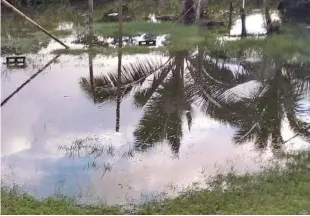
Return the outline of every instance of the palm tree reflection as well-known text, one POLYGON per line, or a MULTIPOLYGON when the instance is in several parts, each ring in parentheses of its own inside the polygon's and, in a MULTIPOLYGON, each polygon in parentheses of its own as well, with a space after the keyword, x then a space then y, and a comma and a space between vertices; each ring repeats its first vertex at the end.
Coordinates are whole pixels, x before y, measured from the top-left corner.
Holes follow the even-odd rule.
MULTIPOLYGON (((206 115, 226 124, 233 126, 236 130, 233 139, 235 143, 240 144, 253 141, 258 149, 263 149, 267 147, 269 142, 273 148, 280 148, 285 141, 281 132, 285 120, 287 120, 291 130, 303 137, 310 140, 310 124, 297 117, 306 112, 300 105, 301 101, 309 95, 309 64, 288 63, 282 59, 264 59, 260 63, 247 62, 242 65, 242 72, 237 72, 227 66, 226 61, 217 57, 208 55, 201 48, 197 56, 188 56, 188 52, 182 51, 170 53, 169 59, 164 64, 147 61, 123 66, 120 84, 120 98, 124 98, 135 87, 145 82, 146 78, 153 78, 147 88, 138 88, 134 94, 134 102, 137 107, 144 108, 144 114, 134 132, 136 150, 145 150, 157 144, 167 141, 175 155, 178 154, 183 134, 183 122, 186 118, 189 131, 192 123, 192 103, 198 104, 206 115), (256 84, 256 89, 246 96, 242 95, 253 87, 252 83, 256 84), (238 88, 243 90, 238 92, 238 88)), ((115 73, 110 73, 109 76, 94 77, 95 92, 92 96, 89 81, 83 77, 81 81, 81 86, 88 96, 95 98, 96 104, 117 99, 117 81, 115 73)))
POLYGON ((256 147, 260 149, 265 149, 270 141, 273 148, 280 148, 284 142, 281 131, 283 127, 283 123, 287 119, 290 129, 295 133, 297 133, 306 139, 310 141, 310 133, 309 129, 310 123, 306 123, 298 117, 305 112, 300 105, 301 101, 306 98, 307 87, 309 82, 309 78, 300 75, 300 65, 284 64, 280 61, 273 62, 263 62, 262 64, 268 65, 261 71, 252 71, 252 73, 261 73, 261 79, 256 80, 260 85, 260 90, 253 94, 248 98, 243 98, 237 101, 234 94, 230 94, 226 95, 226 100, 220 100, 224 105, 235 112, 238 116, 233 114, 220 112, 215 112, 212 117, 228 123, 238 128, 233 139, 237 143, 245 143, 254 140, 256 147))
POLYGON ((153 80, 150 86, 146 89, 135 92, 135 104, 141 107, 145 107, 143 116, 134 132, 136 140, 135 145, 137 149, 144 150, 157 144, 167 140, 170 145, 172 150, 176 155, 178 154, 182 137, 182 123, 183 117, 187 117, 188 128, 190 129, 192 121, 192 109, 191 105, 193 101, 186 94, 184 78, 184 63, 186 55, 186 52, 182 51, 183 52, 178 52, 171 55, 169 66, 159 74, 154 76, 153 80))

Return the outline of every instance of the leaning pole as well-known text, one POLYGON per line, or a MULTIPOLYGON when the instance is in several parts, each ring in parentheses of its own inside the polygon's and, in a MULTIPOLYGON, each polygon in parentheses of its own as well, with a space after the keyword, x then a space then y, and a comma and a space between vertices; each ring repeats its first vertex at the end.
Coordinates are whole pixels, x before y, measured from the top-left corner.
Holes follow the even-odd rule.
POLYGON ((34 25, 42 31, 47 35, 59 43, 67 49, 70 47, 68 46, 61 41, 50 33, 45 29, 41 26, 26 15, 12 5, 8 2, 5 0, 1 0, 2 5, 3 4, 14 11, 16 13, 21 16, 34 25))

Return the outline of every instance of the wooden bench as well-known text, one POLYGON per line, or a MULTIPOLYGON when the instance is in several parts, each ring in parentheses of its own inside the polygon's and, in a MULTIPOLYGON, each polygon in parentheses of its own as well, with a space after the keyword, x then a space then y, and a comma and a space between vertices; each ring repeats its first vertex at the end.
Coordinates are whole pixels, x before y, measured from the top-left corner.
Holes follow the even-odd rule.
POLYGON ((156 46, 156 40, 146 40, 144 41, 139 41, 139 46, 143 45, 150 46, 156 46))
POLYGON ((15 65, 20 64, 25 65, 26 61, 26 57, 24 56, 9 56, 11 57, 6 57, 6 63, 7 65, 11 65, 13 64, 15 65))

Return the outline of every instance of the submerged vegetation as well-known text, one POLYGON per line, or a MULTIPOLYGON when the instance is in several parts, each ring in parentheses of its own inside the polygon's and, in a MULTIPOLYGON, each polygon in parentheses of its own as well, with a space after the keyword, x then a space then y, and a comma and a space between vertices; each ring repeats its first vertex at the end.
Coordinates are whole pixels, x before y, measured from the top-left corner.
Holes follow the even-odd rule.
POLYGON ((287 156, 287 168, 279 166, 267 169, 263 172, 254 174, 237 175, 233 172, 226 175, 218 175, 210 181, 211 190, 207 189, 199 190, 192 188, 187 189, 179 197, 154 201, 150 203, 136 206, 133 208, 128 209, 117 206, 108 207, 104 205, 87 205, 81 204, 67 197, 57 196, 44 199, 37 199, 23 192, 16 187, 12 188, 1 187, 1 197, 2 214, 125 214, 226 214, 310 214, 310 172, 309 168, 310 158, 309 152, 303 152, 296 155, 287 156))

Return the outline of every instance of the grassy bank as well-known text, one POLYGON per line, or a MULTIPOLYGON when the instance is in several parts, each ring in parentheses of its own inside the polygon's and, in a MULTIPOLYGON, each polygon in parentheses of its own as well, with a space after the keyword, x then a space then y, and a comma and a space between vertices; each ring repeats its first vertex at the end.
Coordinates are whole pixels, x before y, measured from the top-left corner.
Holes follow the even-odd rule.
MULTIPOLYGON (((1 21, 1 49, 2 53, 7 54, 13 54, 35 53, 47 45, 51 38, 49 37, 28 21, 18 15, 12 13, 4 15, 1 21)), ((74 22, 77 26, 81 21, 81 16, 72 9, 68 8, 50 8, 41 13, 26 13, 27 15, 42 26, 51 33, 56 36, 66 36, 71 34, 73 32, 70 30, 66 30, 56 29, 60 23, 65 22, 74 22)))
MULTIPOLYGON (((178 197, 161 201, 155 202, 137 207, 134 213, 143 214, 310 214, 310 170, 307 166, 310 162, 310 152, 304 152, 297 155, 289 157, 290 159, 286 169, 274 168, 266 170, 262 173, 239 176, 232 173, 224 176, 220 175, 215 178, 211 183, 213 190, 188 190, 178 197), (225 189, 221 186, 226 183, 225 189)), ((117 214, 128 213, 120 207, 110 207, 99 205, 95 206, 85 205, 78 205, 72 200, 62 197, 51 198, 39 200, 26 194, 19 192, 15 189, 2 188, 1 194, 2 214, 117 214)))
POLYGON ((121 208, 115 207, 109 207, 102 205, 95 205, 97 206, 89 205, 78 205, 74 200, 67 197, 58 196, 52 197, 45 199, 39 200, 25 193, 21 190, 16 187, 10 189, 2 186, 1 189, 1 214, 82 214, 122 214, 121 208))
MULTIPOLYGON (((195 26, 183 26, 176 23, 166 22, 158 24, 149 23, 142 20, 155 10, 157 15, 168 14, 176 16, 180 13, 179 5, 179 1, 174 0, 167 3, 155 4, 155 1, 130 0, 127 3, 130 12, 134 18, 134 22, 124 23, 124 35, 130 35, 139 32, 144 32, 156 34, 171 34, 171 39, 174 43, 174 45, 182 48, 187 48, 202 42, 204 37, 198 36, 198 28, 195 26)), ((1 24, 2 53, 13 54, 35 53, 51 39, 41 32, 37 28, 21 17, 13 13, 7 13, 1 24)), ((73 22, 76 29, 84 29, 87 22, 87 16, 83 16, 88 13, 84 7, 80 11, 68 6, 53 6, 42 11, 30 13, 21 8, 30 17, 56 36, 63 36, 71 34, 73 30, 55 30, 59 23, 66 22, 73 22)), ((95 22, 95 29, 97 34, 103 36, 110 36, 115 35, 118 28, 118 23, 109 23, 95 22)), ((106 4, 99 4, 94 6, 94 20, 100 20, 105 11, 117 9, 118 2, 113 1, 106 4)), ((211 3, 209 16, 220 10, 214 10, 211 3)))

